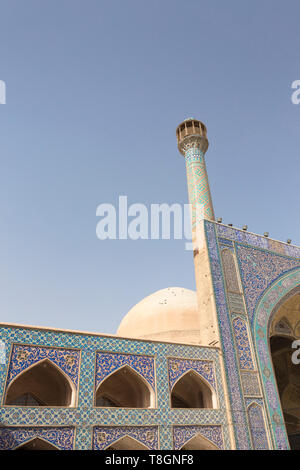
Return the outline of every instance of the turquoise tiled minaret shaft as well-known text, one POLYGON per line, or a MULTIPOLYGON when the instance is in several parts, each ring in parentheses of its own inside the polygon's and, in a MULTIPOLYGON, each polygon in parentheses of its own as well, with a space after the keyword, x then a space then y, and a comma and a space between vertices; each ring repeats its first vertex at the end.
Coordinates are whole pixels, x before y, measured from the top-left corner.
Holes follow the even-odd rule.
POLYGON ((208 141, 206 135, 206 128, 204 124, 191 118, 186 120, 178 126, 176 131, 179 151, 184 155, 186 163, 187 176, 189 196, 189 200, 192 207, 192 228, 194 229, 198 221, 202 219, 214 220, 214 213, 211 195, 209 185, 204 155, 208 147, 208 141))

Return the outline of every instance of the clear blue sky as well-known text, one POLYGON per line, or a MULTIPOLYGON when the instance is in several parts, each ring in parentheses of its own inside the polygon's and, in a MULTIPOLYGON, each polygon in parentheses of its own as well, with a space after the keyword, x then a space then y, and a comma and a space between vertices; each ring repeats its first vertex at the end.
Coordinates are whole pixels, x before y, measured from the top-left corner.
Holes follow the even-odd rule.
POLYGON ((207 164, 216 215, 238 227, 248 223, 249 230, 257 233, 270 232, 270 236, 281 241, 291 237, 296 244, 300 244, 299 195, 300 106, 291 103, 291 83, 300 78, 300 1, 250 0, 186 0, 113 0, 109 2, 98 0, 8 0, 0 3, 0 78, 7 84, 7 105, 0 105, 0 146, 1 150, 0 193, 1 226, 0 235, 0 321, 114 333, 121 319, 134 304, 153 291, 170 286, 181 286, 194 289, 193 253, 185 250, 185 241, 101 241, 96 238, 96 207, 103 202, 116 203, 119 195, 127 195, 129 203, 187 203, 187 193, 184 160, 176 148, 175 128, 185 117, 194 116, 206 123, 210 145, 207 155, 207 164))

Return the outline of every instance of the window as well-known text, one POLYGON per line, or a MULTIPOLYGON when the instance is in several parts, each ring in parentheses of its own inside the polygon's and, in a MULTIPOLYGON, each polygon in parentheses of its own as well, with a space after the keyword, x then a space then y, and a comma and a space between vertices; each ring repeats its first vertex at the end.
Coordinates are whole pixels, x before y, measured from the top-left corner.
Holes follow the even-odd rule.
POLYGON ((46 359, 26 369, 17 376, 8 386, 5 403, 6 405, 21 406, 74 406, 76 394, 75 386, 62 370, 50 361, 46 359))
POLYGON ((130 367, 126 365, 110 375, 100 383, 96 392, 95 406, 112 407, 147 408, 154 407, 154 393, 152 389, 148 384, 144 378, 130 367))
POLYGON ((171 408, 215 408, 213 403, 216 401, 213 393, 210 387, 198 373, 192 370, 190 370, 183 375, 175 384, 173 387, 171 395, 171 408))

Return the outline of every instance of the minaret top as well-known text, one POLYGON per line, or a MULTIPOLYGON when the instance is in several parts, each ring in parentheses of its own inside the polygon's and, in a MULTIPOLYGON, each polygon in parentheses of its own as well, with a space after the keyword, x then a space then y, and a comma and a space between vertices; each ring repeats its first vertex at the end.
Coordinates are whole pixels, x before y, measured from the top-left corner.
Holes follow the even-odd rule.
POLYGON ((177 127, 176 132, 178 147, 179 150, 184 156, 187 149, 192 146, 199 146, 202 152, 205 153, 207 150, 209 144, 206 136, 207 130, 205 125, 200 121, 193 118, 189 118, 185 120, 177 127))

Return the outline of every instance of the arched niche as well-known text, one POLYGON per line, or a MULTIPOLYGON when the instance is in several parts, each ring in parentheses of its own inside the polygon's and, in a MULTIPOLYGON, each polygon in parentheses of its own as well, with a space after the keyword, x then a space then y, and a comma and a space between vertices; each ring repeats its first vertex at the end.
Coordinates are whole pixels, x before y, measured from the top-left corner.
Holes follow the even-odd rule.
POLYGON ((224 248, 221 253, 223 268, 225 276, 226 285, 228 292, 236 293, 240 293, 241 291, 238 277, 237 266, 235 260, 234 254, 232 252, 229 248, 224 248))
POLYGON ((172 388, 171 395, 171 408, 217 408, 217 401, 215 393, 212 389, 208 382, 195 371, 193 370, 189 370, 182 375, 175 383, 172 388))
POLYGON ((270 330, 270 349, 275 376, 283 414, 290 445, 293 450, 300 450, 300 369, 299 364, 293 363, 292 356, 295 351, 292 346, 296 338, 294 332, 300 316, 300 293, 296 292, 281 301, 273 311, 271 319, 270 330), (283 331, 280 331, 279 325, 283 331))
POLYGON ((119 439, 106 448, 106 450, 149 450, 149 448, 140 442, 133 438, 129 436, 123 436, 123 437, 119 439))
POLYGON ((125 365, 112 373, 100 383, 96 391, 95 402, 95 406, 100 407, 111 407, 134 408, 153 408, 155 404, 155 399, 154 392, 145 379, 137 372, 127 365, 125 365))
POLYGON ((20 445, 13 450, 23 450, 21 451, 30 450, 59 450, 57 447, 43 439, 38 437, 36 437, 20 445))
POLYGON ((268 440, 265 423, 264 415, 262 406, 258 403, 254 401, 248 406, 247 411, 248 418, 253 449, 256 450, 269 450, 269 445, 268 440))
POLYGON ((298 364, 296 371, 290 357, 296 350, 289 347, 295 337, 293 332, 295 321, 299 317, 300 305, 300 269, 298 268, 290 272, 284 274, 271 284, 262 295, 254 313, 253 324, 253 329, 256 353, 262 380, 266 401, 268 416, 273 443, 276 449, 299 448, 300 438, 298 431, 299 418, 298 403, 291 403, 290 396, 294 397, 295 391, 298 387, 299 379, 298 364), (293 418, 290 416, 293 411, 293 418))
POLYGON ((198 450, 219 450, 218 447, 199 433, 198 433, 186 442, 181 448, 181 450, 189 451, 198 450))
POLYGON ((49 359, 45 359, 29 367, 17 375, 8 386, 5 401, 5 405, 18 406, 53 406, 70 407, 75 406, 76 394, 76 390, 75 386, 68 376, 57 366, 49 359))

